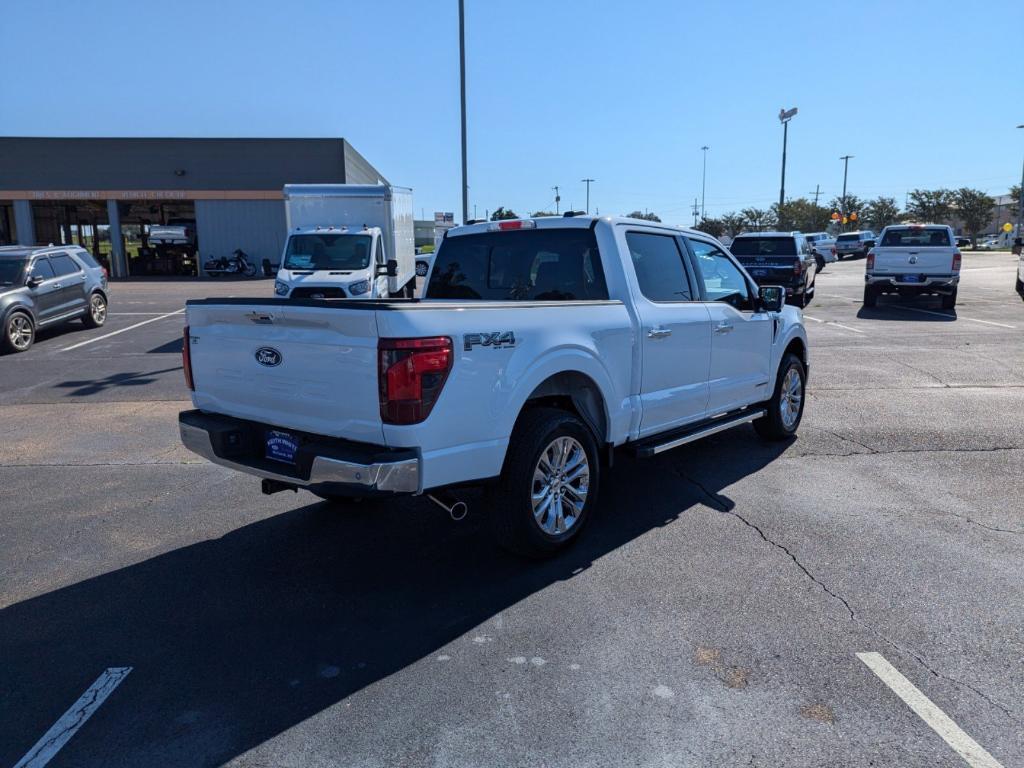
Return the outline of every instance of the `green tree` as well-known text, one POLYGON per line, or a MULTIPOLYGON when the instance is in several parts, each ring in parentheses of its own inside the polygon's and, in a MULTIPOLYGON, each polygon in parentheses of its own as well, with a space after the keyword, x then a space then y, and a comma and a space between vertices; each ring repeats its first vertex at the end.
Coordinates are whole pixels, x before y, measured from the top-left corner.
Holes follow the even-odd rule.
POLYGON ((829 223, 830 210, 822 206, 815 204, 803 197, 788 201, 780 208, 777 203, 772 206, 772 212, 776 220, 776 226, 782 231, 797 230, 807 232, 822 231, 826 229, 829 223))
POLYGON ((886 226, 896 223, 900 220, 900 211, 895 198, 881 196, 864 202, 863 213, 864 222, 877 233, 886 226))
POLYGON ((705 218, 696 225, 695 229, 706 233, 716 238, 720 238, 726 231, 726 227, 721 219, 713 218, 705 218))
POLYGON ((965 231, 975 240, 980 232, 984 230, 992 220, 995 201, 991 196, 979 190, 964 187, 955 192, 955 204, 959 215, 963 222, 965 231))
POLYGON ((507 209, 503 207, 498 207, 493 213, 490 218, 491 221, 495 221, 513 219, 519 218, 517 214, 510 209, 507 209))
POLYGON ((630 218, 638 219, 656 222, 661 222, 661 219, 656 214, 643 212, 636 210, 626 215, 630 218))
POLYGON ((731 237, 734 237, 746 229, 746 220, 743 215, 734 212, 730 212, 721 218, 726 234, 731 237))
POLYGON ((1021 194, 1021 185, 1015 185, 1010 188, 1009 193, 1012 199, 1014 208, 1019 209, 1021 194))
POLYGON ((772 211, 756 208, 746 208, 741 211, 741 215, 744 220, 745 228, 756 231, 760 231, 772 228, 775 224, 775 217, 772 211))
POLYGON ((925 190, 916 189, 909 193, 909 201, 906 212, 908 216, 921 223, 944 223, 950 219, 955 201, 955 193, 947 189, 925 190))
POLYGON ((555 213, 550 211, 545 211, 536 211, 530 214, 531 218, 546 217, 554 217, 559 215, 555 213))

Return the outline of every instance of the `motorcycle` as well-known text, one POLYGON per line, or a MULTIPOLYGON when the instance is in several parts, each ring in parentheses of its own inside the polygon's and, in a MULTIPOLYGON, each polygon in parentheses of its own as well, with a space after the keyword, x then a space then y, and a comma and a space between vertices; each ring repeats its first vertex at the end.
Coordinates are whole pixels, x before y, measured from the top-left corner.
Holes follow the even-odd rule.
POLYGON ((250 262, 246 253, 240 249, 236 249, 230 258, 211 259, 204 263, 204 271, 210 276, 233 275, 242 275, 248 277, 254 277, 258 271, 256 265, 250 262))

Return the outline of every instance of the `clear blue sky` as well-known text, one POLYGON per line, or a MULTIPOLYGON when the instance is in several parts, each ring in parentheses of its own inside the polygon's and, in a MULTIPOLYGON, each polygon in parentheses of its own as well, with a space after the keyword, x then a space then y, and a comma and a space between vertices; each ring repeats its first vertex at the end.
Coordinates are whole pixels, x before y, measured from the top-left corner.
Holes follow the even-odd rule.
MULTIPOLYGON (((842 154, 851 154, 849 191, 862 196, 891 195, 900 199, 912 187, 973 186, 998 195, 1020 180, 1024 143, 1024 61, 1024 1, 834 2, 558 2, 466 0, 470 200, 480 216, 502 204, 522 213, 553 206, 552 185, 562 186, 562 206, 584 206, 583 177, 595 177, 591 205, 608 214, 647 208, 674 222, 691 222, 690 205, 700 193, 701 145, 708 144, 707 208, 710 216, 751 205, 766 207, 778 198, 781 143, 779 107, 800 107, 790 131, 787 196, 805 196, 820 184, 825 201, 842 190, 842 154)), ((413 187, 416 209, 460 211, 457 1, 274 2, 13 0, 4 4, 0 68, 0 134, 9 135, 96 136, 344 136, 394 183, 413 187)))

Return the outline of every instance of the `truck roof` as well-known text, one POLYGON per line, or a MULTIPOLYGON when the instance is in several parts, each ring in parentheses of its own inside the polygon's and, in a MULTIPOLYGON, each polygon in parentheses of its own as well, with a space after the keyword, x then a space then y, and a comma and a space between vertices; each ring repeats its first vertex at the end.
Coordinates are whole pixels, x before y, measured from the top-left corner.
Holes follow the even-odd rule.
POLYGON ((379 197, 383 199, 391 199, 394 192, 411 194, 412 190, 409 188, 383 184, 371 185, 339 184, 286 184, 283 188, 283 195, 286 200, 290 197, 302 196, 325 197, 379 197))
POLYGON ((502 224, 509 230, 524 229, 561 229, 565 228, 584 229, 592 226, 598 222, 606 222, 612 225, 636 225, 674 231, 673 232, 707 236, 707 233, 681 226, 622 216, 603 216, 582 214, 571 216, 548 216, 531 218, 527 217, 495 221, 486 221, 457 226, 447 230, 446 236, 451 237, 502 230, 502 224))

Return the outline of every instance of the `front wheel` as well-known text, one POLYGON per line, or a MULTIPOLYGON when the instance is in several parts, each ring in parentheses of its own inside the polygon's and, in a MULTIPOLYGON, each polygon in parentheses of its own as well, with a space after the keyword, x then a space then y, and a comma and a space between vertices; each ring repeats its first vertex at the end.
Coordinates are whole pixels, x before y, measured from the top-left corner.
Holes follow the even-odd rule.
POLYGON ((250 277, 254 277, 257 272, 257 267, 253 264, 247 264, 244 269, 245 276, 250 277))
POLYGON ((780 365, 773 396, 765 405, 767 414, 753 422, 755 429, 762 438, 775 441, 788 439, 795 434, 802 418, 805 396, 805 387, 806 373, 802 362, 796 354, 788 353, 784 357, 780 365))
POLYGON ((3 335, 0 339, 0 347, 3 351, 12 353, 25 351, 30 348, 34 340, 34 325, 31 318, 24 312, 16 311, 9 314, 3 329, 3 335))
POLYGON ((537 408, 525 412, 518 421, 512 435, 501 476, 488 493, 493 535, 499 545, 517 554, 533 558, 551 556, 572 542, 585 526, 596 505, 600 475, 599 456, 596 441, 587 427, 573 414, 553 408, 537 408))
POLYGON ((93 293, 90 297, 88 310, 82 318, 82 322, 88 328, 98 328, 105 324, 107 313, 107 303, 104 297, 98 293, 93 293))

